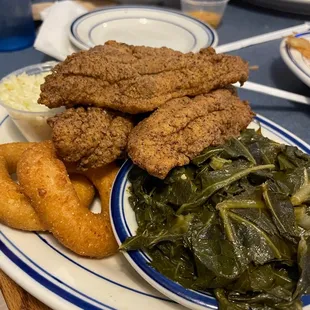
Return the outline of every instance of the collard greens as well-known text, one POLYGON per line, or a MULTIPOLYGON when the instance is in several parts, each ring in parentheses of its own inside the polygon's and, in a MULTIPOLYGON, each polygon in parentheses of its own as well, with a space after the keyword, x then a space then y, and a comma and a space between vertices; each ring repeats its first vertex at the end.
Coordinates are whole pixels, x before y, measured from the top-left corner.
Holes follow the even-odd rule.
POLYGON ((137 235, 126 240, 120 249, 128 251, 140 249, 146 251, 152 258, 152 266, 171 279, 190 289, 212 292, 216 296, 221 310, 242 310, 301 309, 301 296, 310 290, 310 239, 307 232, 310 227, 310 156, 291 146, 282 145, 268 139, 253 130, 245 130, 238 139, 232 139, 220 147, 208 147, 187 166, 174 168, 165 180, 156 179, 137 167, 133 167, 128 177, 132 185, 130 203, 136 215, 138 226, 137 235))

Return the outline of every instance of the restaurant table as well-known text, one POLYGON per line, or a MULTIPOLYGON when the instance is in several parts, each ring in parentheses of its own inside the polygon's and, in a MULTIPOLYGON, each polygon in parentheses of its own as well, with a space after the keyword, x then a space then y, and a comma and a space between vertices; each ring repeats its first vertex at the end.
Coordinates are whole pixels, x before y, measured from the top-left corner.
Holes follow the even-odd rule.
MULTIPOLYGON (((231 1, 229 4, 225 13, 222 24, 217 30, 219 37, 219 45, 228 43, 245 38, 301 24, 305 21, 310 19, 310 17, 274 11, 260 8, 246 3, 242 1, 231 1)), ((248 61, 250 65, 259 67, 259 69, 251 72, 249 80, 258 83, 296 93, 310 97, 310 89, 291 72, 281 58, 279 50, 280 39, 269 42, 238 50, 230 54, 239 55, 248 61)), ((305 141, 310 144, 310 133, 308 129, 310 122, 310 106, 291 102, 287 100, 277 98, 269 95, 261 94, 252 91, 240 89, 239 93, 242 99, 249 101, 253 110, 258 113, 268 118, 292 132, 305 141)), ((8 53, 0 53, 0 78, 15 70, 28 65, 44 62, 53 59, 31 47, 25 50, 8 53)), ((14 287, 14 283, 4 275, 0 274, 0 288, 2 287, 3 295, 8 298, 7 290, 8 286, 11 287, 11 291, 17 291, 17 295, 12 294, 11 302, 18 296, 20 301, 27 300, 27 306, 17 303, 7 302, 11 308, 10 310, 27 309, 27 310, 48 309, 36 302, 34 298, 18 288, 14 287)), ((178 0, 165 0, 162 5, 171 8, 178 9, 180 4, 178 0)))

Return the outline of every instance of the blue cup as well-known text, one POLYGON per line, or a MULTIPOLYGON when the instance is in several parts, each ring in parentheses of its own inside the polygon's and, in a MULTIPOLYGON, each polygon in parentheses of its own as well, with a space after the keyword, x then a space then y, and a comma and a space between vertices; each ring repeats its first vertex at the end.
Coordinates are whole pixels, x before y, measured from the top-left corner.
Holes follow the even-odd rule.
POLYGON ((31 0, 0 0, 0 51, 12 51, 22 49, 30 46, 33 44, 35 37, 35 30, 34 23, 32 15, 31 0))

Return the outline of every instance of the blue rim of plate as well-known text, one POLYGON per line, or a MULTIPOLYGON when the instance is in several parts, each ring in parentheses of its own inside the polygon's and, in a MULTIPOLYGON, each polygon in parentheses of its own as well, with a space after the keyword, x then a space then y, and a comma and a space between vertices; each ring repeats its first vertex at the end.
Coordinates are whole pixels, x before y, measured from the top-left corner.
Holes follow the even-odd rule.
MULTIPOLYGON (((173 22, 158 18, 147 18, 153 21, 159 21, 167 24, 171 24, 177 26, 187 32, 193 38, 194 42, 190 49, 191 50, 193 50, 197 44, 197 39, 192 32, 191 32, 186 28, 178 24, 174 23, 173 22)), ((95 29, 96 28, 100 26, 104 23, 107 22, 113 21, 116 19, 107 19, 107 20, 100 22, 92 26, 89 31, 88 36, 89 41, 95 45, 93 41, 92 34, 92 33, 95 29)), ((134 16, 130 17, 119 18, 116 20, 123 20, 142 18, 138 16, 134 16)), ((75 27, 73 30, 74 33, 73 34, 76 39, 77 39, 77 35, 75 27)), ((81 41, 79 38, 78 40, 81 42, 81 41)), ((77 24, 76 27, 78 26, 77 24)))
MULTIPOLYGON (((141 9, 151 11, 161 11, 175 15, 182 16, 188 20, 190 20, 204 30, 209 38, 209 45, 204 46, 200 48, 211 46, 212 47, 217 46, 218 40, 217 34, 215 30, 209 25, 201 21, 183 13, 175 10, 161 8, 149 6, 141 6, 137 5, 125 6, 122 5, 121 7, 109 7, 96 10, 86 13, 78 17, 71 23, 70 30, 71 37, 78 42, 82 46, 87 49, 93 47, 88 45, 82 40, 81 40, 76 32, 76 30, 80 23, 89 17, 94 15, 99 14, 104 11, 114 10, 115 11, 121 11, 125 9, 141 9)), ((94 27, 101 23, 99 23, 91 27, 89 31, 88 38, 90 35, 90 33, 94 27)), ((186 30, 194 37, 196 43, 196 36, 187 29, 186 30)), ((157 19, 168 23, 169 21, 165 20, 157 19)), ((184 29, 186 29, 179 25, 178 26, 184 29)), ((74 43, 76 42, 71 42, 74 43)))
MULTIPOLYGON (((217 309, 217 303, 214 297, 200 292, 187 289, 175 282, 167 278, 149 265, 149 260, 146 254, 138 250, 124 253, 125 256, 138 272, 150 280, 151 283, 155 283, 163 294, 168 294, 176 296, 176 299, 182 298, 188 306, 190 303, 196 306, 204 307, 207 309, 217 309)), ((115 180, 112 190, 110 205, 111 203, 110 213, 112 225, 118 241, 121 245, 128 237, 132 236, 129 229, 124 212, 124 196, 126 189, 128 174, 133 166, 132 160, 127 160, 121 168, 115 180)), ((310 146, 283 128, 277 125, 271 121, 261 116, 258 115, 254 118, 260 123, 262 127, 268 130, 289 144, 297 146, 303 151, 310 154, 310 146)), ((310 304, 310 294, 301 298, 305 306, 310 304)))
MULTIPOLYGON (((309 78, 310 78, 310 74, 305 71, 296 61, 293 56, 291 52, 291 48, 286 44, 285 48, 287 55, 292 63, 296 66, 297 70, 298 69, 309 78)), ((301 33, 295 35, 296 38, 299 38, 305 36, 310 35, 310 31, 305 32, 301 33)))

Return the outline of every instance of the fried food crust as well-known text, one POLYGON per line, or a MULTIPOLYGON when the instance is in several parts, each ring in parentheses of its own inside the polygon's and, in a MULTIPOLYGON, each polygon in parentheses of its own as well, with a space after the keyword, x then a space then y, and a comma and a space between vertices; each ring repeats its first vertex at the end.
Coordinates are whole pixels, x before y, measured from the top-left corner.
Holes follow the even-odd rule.
POLYGON ((251 110, 247 102, 241 101, 231 89, 220 89, 206 95, 201 95, 192 99, 187 97, 172 100, 163 105, 148 118, 142 121, 134 128, 129 137, 128 146, 128 152, 129 156, 135 164, 146 170, 150 174, 159 178, 164 179, 168 173, 173 167, 186 165, 205 148, 211 145, 220 145, 230 138, 239 135, 241 130, 245 129, 251 121, 254 114, 251 110))
POLYGON ((196 54, 192 53, 184 54, 165 47, 155 48, 140 46, 132 46, 110 40, 105 45, 95 47, 87 51, 82 51, 67 57, 65 61, 59 64, 53 69, 53 73, 45 78, 45 82, 41 87, 40 103, 52 108, 63 106, 89 105, 108 108, 128 113, 135 114, 152 111, 169 100, 186 96, 193 96, 206 93, 214 89, 221 88, 233 83, 240 82, 241 84, 248 79, 248 64, 239 57, 221 54, 217 55, 213 48, 205 48, 196 54))
POLYGON ((70 173, 69 176, 71 182, 76 192, 80 202, 82 206, 86 209, 90 207, 93 202, 95 195, 95 189, 93 184, 92 183, 88 178, 83 175, 76 173, 70 173))
MULTIPOLYGON (((23 143, 16 143, 0 144, 0 190, 1 194, 0 207, 0 222, 12 228, 28 231, 45 231, 46 227, 41 222, 31 204, 29 198, 24 195, 19 184, 14 182, 9 175, 15 173, 17 164, 25 150, 36 144, 34 143, 23 143)), ((88 208, 92 203, 95 193, 94 187, 91 183, 85 176, 74 174, 70 175, 70 179, 80 200, 83 207, 88 208)))
MULTIPOLYGON (((113 163, 97 170, 94 174, 95 175, 94 182, 100 194, 102 210, 100 214, 95 214, 81 206, 77 195, 68 177, 65 165, 57 158, 55 150, 51 141, 35 144, 24 152, 17 166, 17 175, 23 191, 31 200, 33 206, 42 223, 43 223, 59 242, 79 255, 90 257, 100 258, 114 254, 118 248, 112 229, 109 216, 109 197, 108 193, 112 186, 114 179, 119 168, 113 163)), ((87 176, 92 180, 92 174, 87 176)))
POLYGON ((91 107, 86 108, 80 107, 76 109, 72 108, 60 114, 53 117, 48 120, 48 124, 52 127, 52 140, 58 156, 65 161, 77 163, 78 170, 86 170, 90 168, 98 168, 112 162, 121 156, 126 148, 129 134, 133 127, 133 122, 129 117, 99 108, 91 107))

